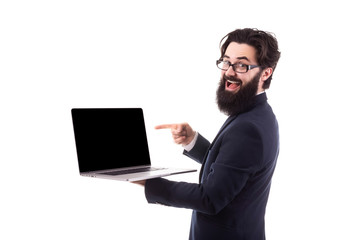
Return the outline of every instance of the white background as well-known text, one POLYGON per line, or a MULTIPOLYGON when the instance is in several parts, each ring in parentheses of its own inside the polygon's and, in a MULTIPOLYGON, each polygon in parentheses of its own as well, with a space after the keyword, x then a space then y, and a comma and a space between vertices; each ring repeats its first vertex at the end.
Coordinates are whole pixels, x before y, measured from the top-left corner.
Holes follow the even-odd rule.
MULTIPOLYGON (((0 1, 0 195, 0 239, 188 239, 191 211, 147 204, 141 187, 129 183, 80 177, 78 172, 70 109, 74 107, 142 107, 145 113, 147 129, 153 163, 161 165, 199 167, 181 154, 182 149, 171 142, 170 132, 153 130, 157 124, 187 121, 211 141, 226 118, 216 109, 215 94, 220 74, 214 63, 219 56, 219 40, 235 28, 252 27, 276 33, 282 55, 267 95, 279 121, 281 134, 281 150, 267 209, 266 221, 267 239, 360 239, 359 224, 360 207, 359 180, 359 112, 358 101, 359 73, 359 19, 356 1, 194 1, 162 1, 156 0, 120 1, 82 1, 78 0, 48 1, 0 1)), ((173 180, 196 182, 199 174, 193 173, 169 178, 173 180)))

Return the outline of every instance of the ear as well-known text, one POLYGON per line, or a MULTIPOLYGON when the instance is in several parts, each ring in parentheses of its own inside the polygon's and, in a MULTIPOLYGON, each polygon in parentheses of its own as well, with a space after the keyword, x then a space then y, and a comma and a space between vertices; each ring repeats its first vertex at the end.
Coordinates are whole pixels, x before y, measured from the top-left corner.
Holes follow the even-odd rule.
POLYGON ((268 68, 264 69, 261 75, 260 80, 261 82, 265 82, 272 74, 273 73, 273 69, 271 68, 268 68))

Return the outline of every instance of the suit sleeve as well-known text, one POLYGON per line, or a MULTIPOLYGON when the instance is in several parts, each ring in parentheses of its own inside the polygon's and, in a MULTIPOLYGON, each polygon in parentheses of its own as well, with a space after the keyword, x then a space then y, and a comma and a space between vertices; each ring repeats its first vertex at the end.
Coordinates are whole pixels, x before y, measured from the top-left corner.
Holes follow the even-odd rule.
POLYGON ((189 157, 197 162, 201 164, 205 156, 210 145, 210 142, 206 139, 200 134, 198 134, 198 138, 192 150, 188 152, 189 151, 184 150, 183 154, 189 157))
POLYGON ((216 159, 211 161, 210 171, 201 184, 188 183, 182 182, 175 182, 160 178, 148 180, 145 186, 145 194, 149 203, 158 203, 170 206, 191 209, 208 214, 216 214, 229 204, 242 190, 250 175, 254 174, 260 167, 262 156, 262 143, 261 138, 256 128, 250 124, 239 125, 226 132, 218 149, 214 151, 209 152, 207 161, 211 158, 216 159))

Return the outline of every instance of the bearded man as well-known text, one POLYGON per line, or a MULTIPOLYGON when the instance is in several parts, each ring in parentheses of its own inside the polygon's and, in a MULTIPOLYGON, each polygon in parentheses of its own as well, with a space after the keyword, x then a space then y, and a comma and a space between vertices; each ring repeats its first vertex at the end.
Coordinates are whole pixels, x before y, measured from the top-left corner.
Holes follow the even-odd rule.
POLYGON ((212 143, 196 132, 187 123, 179 124, 168 124, 157 126, 157 129, 170 128, 175 142, 184 146, 184 154, 202 165, 198 184, 172 181, 160 178, 137 182, 145 187, 146 197, 149 203, 158 203, 175 207, 193 209, 189 240, 196 240, 227 239, 265 240, 265 211, 269 194, 272 176, 275 168, 279 150, 279 136, 277 120, 267 100, 265 90, 269 88, 275 68, 280 57, 277 40, 272 34, 255 29, 237 29, 224 37, 221 41, 221 57, 216 62, 217 66, 221 71, 221 78, 217 92, 217 103, 220 110, 229 116, 212 143))

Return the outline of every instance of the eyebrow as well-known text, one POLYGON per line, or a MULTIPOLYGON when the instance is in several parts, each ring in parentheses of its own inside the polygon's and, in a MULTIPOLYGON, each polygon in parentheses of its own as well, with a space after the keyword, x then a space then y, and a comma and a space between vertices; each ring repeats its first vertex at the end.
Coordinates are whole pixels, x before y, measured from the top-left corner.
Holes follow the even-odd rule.
MULTIPOLYGON (((240 57, 235 58, 237 59, 240 60, 244 60, 242 59, 249 61, 250 62, 248 58, 244 56, 240 57)), ((226 58, 231 58, 229 56, 225 55, 223 56, 226 58)))

